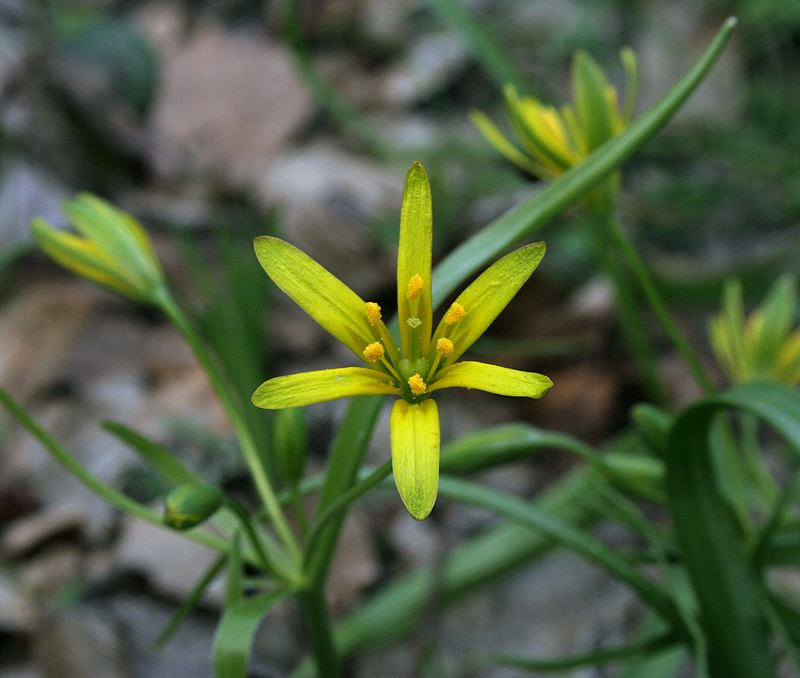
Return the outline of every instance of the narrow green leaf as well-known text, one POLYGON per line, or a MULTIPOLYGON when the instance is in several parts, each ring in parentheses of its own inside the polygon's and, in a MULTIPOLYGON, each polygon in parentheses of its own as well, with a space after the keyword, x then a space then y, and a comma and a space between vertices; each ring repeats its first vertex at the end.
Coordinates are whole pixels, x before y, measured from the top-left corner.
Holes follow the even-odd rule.
POLYGON ((191 485, 203 483, 202 479, 184 465, 165 447, 153 441, 131 428, 121 423, 112 421, 107 421, 102 424, 102 428, 125 443, 143 458, 148 463, 165 479, 174 485, 191 485))
POLYGON ((732 16, 723 25, 702 56, 672 90, 646 112, 632 122, 626 131, 602 145, 584 162, 567 171, 534 196, 497 219, 450 253, 437 267, 434 273, 434 307, 446 298, 467 278, 516 242, 532 234, 601 181, 661 129, 701 82, 719 57, 737 21, 732 16))
POLYGON ((284 590, 263 593, 249 598, 243 599, 231 606, 226 607, 216 632, 213 653, 215 678, 247 678, 249 653, 255 633, 263 617, 280 601, 288 595, 284 590))
POLYGON ((784 438, 793 453, 800 455, 800 392, 779 384, 750 384, 700 401, 686 409, 676 421, 671 432, 667 460, 666 486, 674 520, 675 534, 688 568, 702 613, 702 622, 708 641, 711 674, 728 678, 775 678, 775 669, 771 658, 762 605, 763 584, 759 579, 743 544, 727 503, 717 488, 710 438, 715 416, 720 410, 733 409, 747 412, 762 420, 784 438))
POLYGON ((225 607, 229 608, 241 601, 243 593, 243 578, 240 545, 240 533, 237 531, 233 536, 228 562, 228 570, 225 589, 225 607))
POLYGON ((683 622, 672 600, 664 591, 633 567, 612 549, 597 539, 518 497, 466 481, 443 476, 440 480, 440 494, 456 501, 486 509, 530 528, 544 533, 557 542, 605 569, 631 587, 656 611, 677 629, 683 630, 683 622))
POLYGON ((453 474, 466 474, 475 472, 547 450, 564 449, 583 457, 598 460, 598 455, 584 443, 566 434, 545 430, 523 423, 512 423, 484 429, 476 433, 465 436, 443 447, 441 451, 441 472, 453 474))
POLYGON ((221 554, 198 581, 190 593, 183 600, 153 645, 155 650, 161 649, 173 636, 185 619, 200 602, 207 589, 222 569, 228 558, 227 554, 221 554))
POLYGON ((638 657, 657 654, 675 645, 677 641, 674 635, 669 633, 665 633, 624 647, 603 648, 580 655, 553 659, 537 659, 503 655, 497 656, 497 662, 503 665, 525 670, 541 672, 563 672, 569 669, 585 666, 591 666, 627 660, 638 657))

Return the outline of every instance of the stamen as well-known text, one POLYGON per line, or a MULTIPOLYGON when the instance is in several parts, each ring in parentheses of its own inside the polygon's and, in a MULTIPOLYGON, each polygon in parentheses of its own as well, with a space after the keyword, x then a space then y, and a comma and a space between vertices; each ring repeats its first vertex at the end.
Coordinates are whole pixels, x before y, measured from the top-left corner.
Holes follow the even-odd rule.
POLYGON ((444 322, 448 325, 452 325, 459 321, 466 313, 464 306, 454 301, 444 318, 444 322))
POLYGON ((407 319, 407 323, 410 328, 415 329, 419 327, 422 323, 422 322, 419 318, 413 317, 411 317, 407 319))
POLYGON ((366 346, 362 354, 367 361, 373 362, 381 360, 384 356, 385 352, 383 345, 379 342, 373 342, 366 346))
POLYGON ((416 299, 424 288, 424 279, 418 274, 416 274, 410 278, 407 290, 407 299, 412 301, 416 299))
POLYGON ((366 302, 366 313, 368 320, 372 326, 377 326, 380 322, 382 317, 381 312, 381 308, 377 303, 373 302, 366 302))
POLYGON ((454 350, 454 346, 452 341, 448 338, 442 337, 437 340, 437 350, 440 355, 444 357, 448 357, 452 354, 454 350))
POLYGON ((419 396, 425 393, 427 389, 427 387, 421 376, 418 374, 414 374, 409 378, 408 383, 410 387, 412 392, 415 396, 419 396))

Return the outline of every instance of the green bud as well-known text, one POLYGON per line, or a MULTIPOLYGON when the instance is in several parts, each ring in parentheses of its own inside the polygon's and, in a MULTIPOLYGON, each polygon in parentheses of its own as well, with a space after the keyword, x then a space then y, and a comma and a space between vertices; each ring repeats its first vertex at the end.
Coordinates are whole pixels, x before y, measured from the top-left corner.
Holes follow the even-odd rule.
POLYGON ((78 274, 137 301, 154 302, 162 292, 165 284, 162 270, 146 233, 142 227, 133 217, 91 194, 82 193, 73 200, 64 201, 63 210, 79 234, 74 234, 54 228, 41 219, 34 219, 31 224, 33 236, 45 252, 64 267, 78 274))
POLYGON ((303 475, 308 447, 308 432, 303 408, 288 408, 276 411, 273 426, 273 451, 277 466, 283 478, 288 485, 293 487, 298 484, 303 475))
POLYGON ((664 465, 660 460, 651 457, 629 454, 607 454, 603 458, 603 472, 607 479, 619 490, 636 498, 640 498, 659 503, 663 503, 666 499, 663 485, 665 472, 664 465))
POLYGON ((642 403, 634 406, 629 413, 636 428, 648 446, 662 458, 666 455, 669 432, 672 425, 672 418, 669 414, 654 406, 646 403, 642 403))
POLYGON ((222 493, 217 489, 200 485, 184 485, 176 488, 167 495, 165 502, 164 523, 169 526, 179 530, 185 530, 190 529, 200 524, 209 518, 221 507, 224 498, 222 493))

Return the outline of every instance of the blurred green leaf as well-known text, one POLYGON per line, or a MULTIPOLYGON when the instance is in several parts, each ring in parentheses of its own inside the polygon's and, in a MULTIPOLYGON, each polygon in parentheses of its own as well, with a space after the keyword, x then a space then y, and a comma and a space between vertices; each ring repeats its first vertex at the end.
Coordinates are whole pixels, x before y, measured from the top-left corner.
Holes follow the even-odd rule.
POLYGON ((249 653, 255 633, 262 619, 275 605, 289 594, 280 590, 260 594, 247 598, 225 608, 215 636, 213 656, 214 656, 214 678, 247 678, 249 653))
POLYGON ((784 438, 794 453, 800 454, 800 392, 779 384, 749 384, 700 401, 683 411, 673 426, 668 449, 666 487, 674 521, 675 534, 687 566, 702 613, 702 624, 708 639, 710 669, 713 675, 728 678, 771 678, 776 675, 770 654, 763 610, 763 586, 747 554, 736 524, 714 478, 718 475, 712 456, 711 436, 716 414, 721 410, 732 409, 745 411, 762 420, 784 438))
POLYGON ((153 441, 131 428, 119 422, 107 421, 102 424, 102 428, 125 443, 136 452, 164 478, 173 485, 194 484, 202 484, 202 479, 181 463, 172 452, 163 446, 153 441))

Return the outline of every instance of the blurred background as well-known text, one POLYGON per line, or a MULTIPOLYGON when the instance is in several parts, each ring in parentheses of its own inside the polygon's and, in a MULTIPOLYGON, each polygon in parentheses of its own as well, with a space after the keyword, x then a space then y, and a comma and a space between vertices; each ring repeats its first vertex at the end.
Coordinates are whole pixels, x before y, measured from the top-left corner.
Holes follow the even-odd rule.
MULTIPOLYGON (((432 180, 436 258, 542 187, 502 159, 469 122, 469 110, 480 109, 503 126, 501 86, 508 81, 548 103, 568 102, 571 53, 586 48, 621 89, 620 47, 631 45, 640 60, 639 113, 682 77, 728 14, 741 22, 715 70, 669 126, 624 166, 621 216, 704 362, 711 362, 705 327, 727 276, 741 276, 747 297, 757 301, 781 271, 797 272, 800 237, 800 4, 783 0, 132 0, 0 0, 0 383, 94 473, 141 501, 157 500, 164 489, 133 453, 99 427, 104 420, 121 421, 165 444, 208 478, 247 500, 250 489, 227 422, 191 352, 164 318, 64 273, 32 247, 27 225, 35 215, 65 227, 60 200, 90 190, 134 214, 148 229, 176 290, 244 400, 271 375, 352 364, 353 357, 270 284, 251 251, 253 235, 278 234, 307 252, 362 295, 391 309, 402 178, 411 160, 421 160, 432 180)), ((154 653, 153 640, 214 558, 208 550, 112 510, 69 476, 6 415, 0 411, 0 678, 199 678, 211 675, 209 653, 223 590, 216 586, 169 644, 154 653)), ((580 209, 560 216, 536 237, 548 243, 546 260, 472 353, 491 362, 546 373, 557 384, 544 400, 525 402, 459 390, 441 398, 443 442, 494 423, 522 420, 601 444, 622 430, 631 405, 646 397, 615 318, 614 301, 580 209)), ((441 613, 434 605, 421 629, 397 647, 369 652, 349 663, 351 676, 469 675, 459 659, 477 646, 534 655, 564 654, 624 639, 639 616, 640 606, 630 593, 578 559, 558 554, 441 613)), ((328 590, 335 613, 341 614, 399 572, 447 557, 449 547, 489 524, 489 515, 440 502, 430 520, 415 524, 394 494, 377 492, 356 506, 347 525, 328 590)), ((257 637, 251 675, 284 677, 302 656, 304 639, 295 609, 288 604, 272 614, 257 637)), ((490 472, 485 482, 531 496, 575 462, 552 453, 490 472)), ((311 446, 310 472, 320 468, 346 402, 307 407, 311 446)), ((695 383, 662 338, 659 362, 673 405, 697 396, 695 383)), ((388 414, 373 437, 370 462, 388 459, 388 414)), ((248 415, 262 442, 269 439, 270 414, 252 409, 248 415)), ((623 547, 630 536, 614 526, 599 526, 604 538, 623 547)), ((609 675, 584 669, 576 677, 609 675)), ((503 668, 491 676, 522 675, 503 668)))

